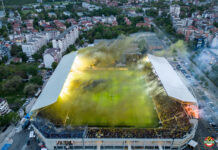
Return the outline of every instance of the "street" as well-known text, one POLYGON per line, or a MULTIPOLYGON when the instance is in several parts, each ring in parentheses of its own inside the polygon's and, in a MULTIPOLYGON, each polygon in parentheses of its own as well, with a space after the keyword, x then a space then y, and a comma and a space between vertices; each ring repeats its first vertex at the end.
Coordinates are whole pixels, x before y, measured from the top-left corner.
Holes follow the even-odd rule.
POLYGON ((20 132, 15 134, 13 138, 13 143, 9 149, 10 150, 40 150, 40 149, 37 142, 35 138, 31 138, 30 140, 29 135, 29 134, 31 130, 25 129, 27 130, 23 130, 20 132), (27 144, 29 139, 30 142, 28 146, 27 144), (20 140, 21 139, 23 140, 20 140))

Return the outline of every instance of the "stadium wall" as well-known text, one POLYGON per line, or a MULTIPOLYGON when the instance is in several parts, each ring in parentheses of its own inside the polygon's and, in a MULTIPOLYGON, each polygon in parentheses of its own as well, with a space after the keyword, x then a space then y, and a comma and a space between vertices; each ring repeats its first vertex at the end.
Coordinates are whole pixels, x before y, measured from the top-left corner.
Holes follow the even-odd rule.
POLYGON ((144 149, 148 150, 152 149, 152 150, 156 149, 158 150, 162 148, 163 149, 168 150, 166 149, 177 150, 181 150, 185 148, 190 140, 194 138, 198 123, 198 119, 191 119, 190 121, 193 125, 191 132, 186 134, 183 139, 171 139, 173 138, 166 139, 158 138, 160 139, 156 139, 144 138, 146 139, 140 138, 132 138, 128 139, 120 138, 98 138, 100 139, 94 138, 67 138, 63 139, 53 138, 54 139, 45 138, 37 128, 33 125, 34 130, 35 132, 38 136, 41 142, 45 143, 45 144, 48 149, 49 150, 53 150, 70 149, 68 150, 75 149, 99 149, 97 150, 104 149, 117 149, 115 150, 124 149, 129 149, 127 150, 135 149, 133 150, 140 149, 144 149))

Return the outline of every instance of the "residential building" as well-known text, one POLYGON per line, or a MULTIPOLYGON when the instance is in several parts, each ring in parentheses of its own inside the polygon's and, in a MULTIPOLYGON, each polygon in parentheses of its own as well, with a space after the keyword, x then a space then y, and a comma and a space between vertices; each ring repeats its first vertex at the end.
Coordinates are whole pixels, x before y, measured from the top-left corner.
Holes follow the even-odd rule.
POLYGON ((0 18, 6 17, 5 16, 5 11, 0 11, 0 18))
POLYGON ((88 4, 90 3, 83 2, 82 5, 82 7, 88 9, 90 11, 92 11, 101 9, 101 7, 94 5, 88 4))
POLYGON ((9 106, 6 100, 2 98, 0 98, 0 116, 4 115, 10 112, 9 106))
POLYGON ((57 17, 56 13, 54 12, 49 12, 48 15, 50 18, 53 17, 57 17))
POLYGON ((44 9, 47 10, 48 10, 52 8, 51 5, 47 4, 43 5, 44 9))
POLYGON ((4 57, 8 57, 9 59, 10 55, 10 51, 9 48, 2 44, 0 46, 0 59, 1 61, 4 57))
POLYGON ((178 5, 170 5, 170 14, 174 16, 179 17, 180 13, 180 6, 178 5))
POLYGON ((44 1, 42 0, 37 0, 38 3, 42 3, 44 1))
POLYGON ((59 62, 61 58, 61 54, 60 49, 54 48, 49 48, 51 49, 47 49, 43 55, 43 61, 46 69, 47 68, 52 68, 52 64, 53 62, 57 62, 57 63, 59 62))
POLYGON ((27 42, 22 44, 22 51, 29 57, 38 51, 41 47, 47 43, 47 40, 45 36, 43 35, 37 34, 35 35, 31 35, 31 38, 27 37, 29 38, 25 38, 27 39, 27 42))
POLYGON ((71 16, 71 13, 69 11, 65 11, 62 13, 66 16, 71 16))
POLYGON ((58 36, 59 36, 60 32, 58 31, 44 31, 44 32, 33 34, 27 34, 26 33, 25 38, 27 42, 26 43, 22 43, 22 48, 23 52, 27 54, 27 56, 31 56, 32 55, 36 52, 44 45, 49 41, 53 39, 58 36))
POLYGON ((54 22, 57 28, 62 31, 66 30, 66 26, 64 25, 63 21, 58 20, 54 20, 54 22))
POLYGON ((74 26, 74 25, 72 26, 67 29, 56 38, 52 40, 52 42, 53 48, 57 48, 60 49, 61 54, 62 53, 65 52, 69 45, 70 45, 74 44, 79 35, 78 26, 74 26))

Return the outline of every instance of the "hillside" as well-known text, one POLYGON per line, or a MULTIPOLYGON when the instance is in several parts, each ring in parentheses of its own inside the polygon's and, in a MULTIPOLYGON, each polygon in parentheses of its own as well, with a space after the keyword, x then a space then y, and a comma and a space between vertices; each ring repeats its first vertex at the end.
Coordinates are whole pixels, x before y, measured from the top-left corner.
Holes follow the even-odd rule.
POLYGON ((23 5, 37 2, 37 0, 4 0, 4 4, 7 5, 23 5))

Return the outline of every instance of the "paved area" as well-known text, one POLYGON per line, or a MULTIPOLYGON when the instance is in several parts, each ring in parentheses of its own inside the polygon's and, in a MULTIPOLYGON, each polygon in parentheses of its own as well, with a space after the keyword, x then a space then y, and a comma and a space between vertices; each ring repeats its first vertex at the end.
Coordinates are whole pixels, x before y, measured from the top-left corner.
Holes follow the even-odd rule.
POLYGON ((39 148, 38 143, 36 139, 37 138, 29 138, 29 135, 30 131, 34 130, 32 129, 25 129, 27 130, 23 130, 18 133, 15 134, 13 138, 13 142, 10 148, 8 149, 11 150, 40 150, 40 146, 39 148), (29 144, 28 142, 29 140, 29 144))
POLYGON ((204 139, 209 136, 211 136, 215 138, 214 133, 215 135, 214 131, 210 130, 210 128, 206 122, 204 121, 206 120, 200 119, 199 118, 198 128, 196 132, 196 134, 194 140, 198 142, 198 144, 196 148, 194 149, 197 150, 216 150, 218 149, 217 145, 215 145, 211 148, 206 147, 204 144, 204 139))
POLYGON ((6 131, 0 134, 0 148, 1 148, 6 144, 12 144, 13 142, 12 136, 13 137, 15 133, 15 127, 16 126, 12 125, 8 127, 6 131))

